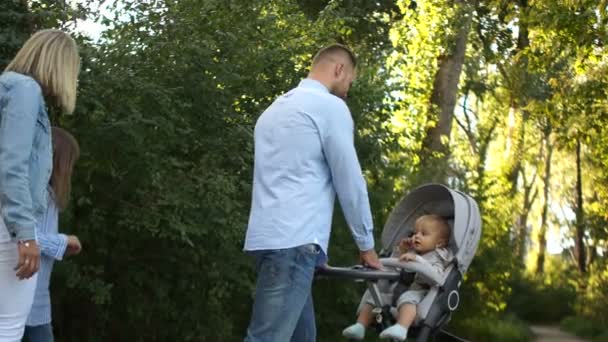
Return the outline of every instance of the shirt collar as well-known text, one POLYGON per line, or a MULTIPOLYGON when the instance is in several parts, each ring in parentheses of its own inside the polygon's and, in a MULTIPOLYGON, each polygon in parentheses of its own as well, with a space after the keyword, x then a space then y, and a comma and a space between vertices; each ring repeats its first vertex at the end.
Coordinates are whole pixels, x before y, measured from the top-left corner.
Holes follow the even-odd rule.
POLYGON ((329 89, 320 82, 316 80, 308 78, 306 78, 301 81, 298 86, 299 87, 314 89, 329 93, 329 89))

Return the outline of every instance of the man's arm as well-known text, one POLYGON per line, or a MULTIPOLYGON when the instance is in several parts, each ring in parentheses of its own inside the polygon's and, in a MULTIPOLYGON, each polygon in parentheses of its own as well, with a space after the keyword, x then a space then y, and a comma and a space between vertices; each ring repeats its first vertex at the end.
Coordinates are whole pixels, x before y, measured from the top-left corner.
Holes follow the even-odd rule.
POLYGON ((361 251, 368 251, 374 249, 373 225, 366 183, 363 176, 354 145, 354 127, 351 115, 346 105, 342 104, 341 106, 336 106, 336 110, 328 114, 326 125, 322 132, 322 139, 323 151, 331 172, 333 185, 336 192, 348 225, 355 241, 361 251))

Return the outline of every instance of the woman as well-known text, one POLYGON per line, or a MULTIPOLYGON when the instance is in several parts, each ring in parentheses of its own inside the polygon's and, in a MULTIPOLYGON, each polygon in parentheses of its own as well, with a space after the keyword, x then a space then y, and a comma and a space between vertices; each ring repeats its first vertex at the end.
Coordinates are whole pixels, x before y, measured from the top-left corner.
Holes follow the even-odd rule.
POLYGON ((47 108, 51 106, 68 114, 73 112, 76 100, 77 79, 80 67, 80 60, 76 43, 68 34, 57 30, 44 30, 32 35, 0 76, 0 342, 19 341, 23 334, 25 323, 33 300, 36 283, 35 274, 39 267, 40 252, 36 242, 35 225, 47 208, 47 188, 52 168, 51 131, 47 108))

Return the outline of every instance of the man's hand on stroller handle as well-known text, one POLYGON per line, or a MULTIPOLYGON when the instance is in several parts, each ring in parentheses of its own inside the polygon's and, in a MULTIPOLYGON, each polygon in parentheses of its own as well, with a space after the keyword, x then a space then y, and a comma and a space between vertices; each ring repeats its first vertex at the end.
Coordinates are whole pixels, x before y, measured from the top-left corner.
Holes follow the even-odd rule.
POLYGON ((364 251, 360 251, 360 256, 361 264, 368 267, 380 270, 384 270, 384 268, 378 257, 377 252, 373 249, 369 249, 371 250, 364 251))

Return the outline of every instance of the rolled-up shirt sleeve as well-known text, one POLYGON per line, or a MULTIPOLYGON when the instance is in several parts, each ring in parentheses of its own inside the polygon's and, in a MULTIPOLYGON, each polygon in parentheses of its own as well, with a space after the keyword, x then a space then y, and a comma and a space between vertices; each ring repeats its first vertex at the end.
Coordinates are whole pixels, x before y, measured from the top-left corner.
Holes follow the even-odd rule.
POLYGON ((35 239, 35 228, 36 220, 33 213, 33 205, 30 191, 29 176, 29 161, 32 149, 39 104, 36 100, 41 91, 36 81, 22 81, 17 83, 11 88, 3 99, 5 103, 0 114, 0 213, 10 233, 14 235, 17 240, 30 240, 35 239))
POLYGON ((355 241, 361 251, 366 251, 374 248, 373 225, 366 183, 361 170, 354 144, 354 124, 347 106, 343 104, 337 105, 331 116, 327 118, 326 124, 321 131, 323 151, 331 172, 333 185, 336 192, 346 220, 355 241))
POLYGON ((65 253, 67 247, 68 239, 65 234, 60 234, 46 233, 38 232, 37 238, 41 253, 57 260, 62 260, 65 253))

